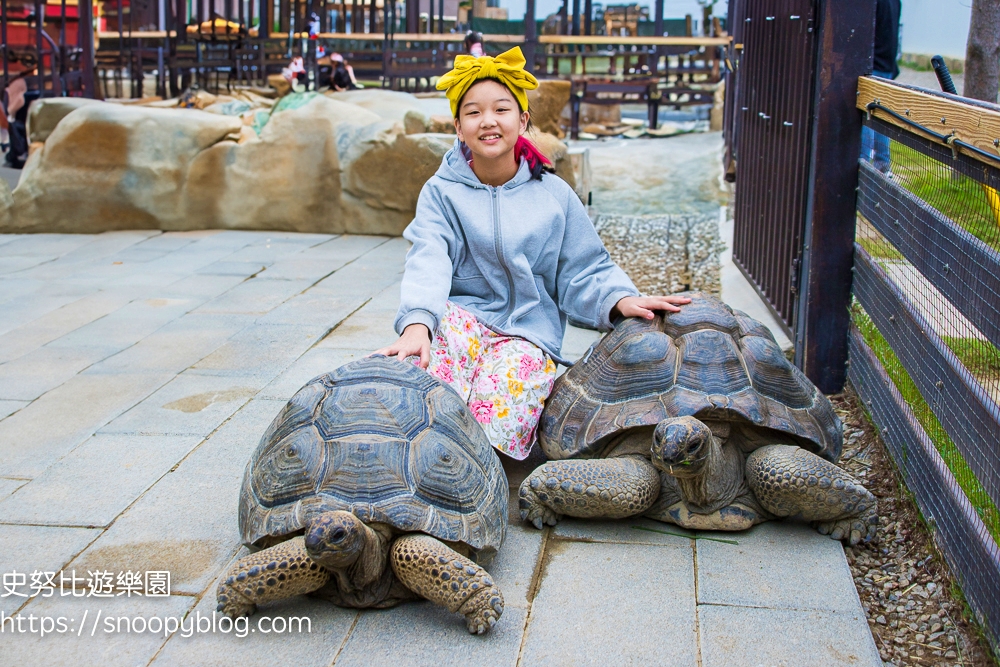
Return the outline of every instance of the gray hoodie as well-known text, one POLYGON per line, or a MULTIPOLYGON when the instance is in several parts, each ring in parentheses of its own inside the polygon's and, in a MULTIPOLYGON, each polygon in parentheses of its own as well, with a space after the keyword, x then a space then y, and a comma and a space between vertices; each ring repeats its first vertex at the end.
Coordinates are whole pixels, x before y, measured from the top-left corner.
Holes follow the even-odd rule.
POLYGON ((533 181, 524 158, 514 178, 499 188, 482 184, 467 163, 458 140, 432 178, 422 187, 414 219, 402 235, 413 244, 406 257, 400 307, 394 323, 397 334, 410 324, 422 323, 435 332, 449 299, 472 314, 494 331, 527 339, 561 363, 560 351, 567 319, 580 326, 602 330, 611 329, 610 312, 620 298, 639 295, 637 289, 623 271, 611 260, 578 197, 562 179, 550 174, 533 181))

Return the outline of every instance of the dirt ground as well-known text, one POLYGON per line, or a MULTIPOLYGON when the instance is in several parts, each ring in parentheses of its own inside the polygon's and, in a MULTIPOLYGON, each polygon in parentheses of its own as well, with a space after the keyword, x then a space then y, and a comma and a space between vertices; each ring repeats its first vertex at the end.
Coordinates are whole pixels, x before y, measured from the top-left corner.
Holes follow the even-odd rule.
POLYGON ((889 454, 862 410, 857 395, 850 391, 831 398, 844 425, 845 444, 840 466, 858 478, 878 498, 880 519, 877 537, 869 544, 844 548, 881 657, 889 665, 990 667, 997 664, 986 641, 976 625, 947 565, 933 544, 927 529, 889 454))

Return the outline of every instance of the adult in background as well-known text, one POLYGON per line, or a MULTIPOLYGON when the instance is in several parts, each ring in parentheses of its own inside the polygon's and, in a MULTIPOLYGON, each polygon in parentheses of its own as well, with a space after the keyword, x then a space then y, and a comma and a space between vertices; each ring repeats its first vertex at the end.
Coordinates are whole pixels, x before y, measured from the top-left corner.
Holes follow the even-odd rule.
MULTIPOLYGON (((893 80, 900 74, 897 61, 901 0, 877 0, 876 14, 873 69, 873 76, 893 80)), ((890 175, 890 166, 891 160, 889 139, 884 135, 876 133, 868 127, 863 127, 862 156, 871 161, 873 166, 883 173, 890 175)))

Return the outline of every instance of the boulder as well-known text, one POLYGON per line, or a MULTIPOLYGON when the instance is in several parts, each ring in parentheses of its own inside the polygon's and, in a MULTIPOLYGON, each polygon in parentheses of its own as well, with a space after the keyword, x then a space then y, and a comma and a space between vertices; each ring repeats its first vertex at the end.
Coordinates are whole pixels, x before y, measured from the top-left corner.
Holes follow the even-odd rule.
POLYGON ((456 135, 456 131, 453 117, 449 115, 433 115, 430 117, 429 130, 430 133, 456 135))
POLYGON ((572 164, 568 157, 568 146, 554 135, 539 131, 533 127, 524 135, 554 164, 555 173, 576 190, 576 180, 572 164))
POLYGON ((412 109, 406 112, 403 119, 404 130, 406 134, 418 134, 428 132, 429 128, 429 119, 419 111, 412 109))
POLYGON ((537 89, 528 92, 529 108, 533 125, 542 132, 546 132, 562 139, 565 135, 561 125, 562 110, 569 104, 571 88, 571 82, 562 80, 541 80, 537 89))
POLYGON ((291 92, 291 84, 282 74, 272 74, 267 77, 267 84, 276 91, 276 97, 279 98, 291 92))
POLYGON ((447 99, 442 97, 420 98, 408 93, 384 89, 368 88, 340 92, 330 91, 324 94, 332 99, 357 105, 375 113, 385 120, 403 123, 408 112, 413 111, 422 115, 429 120, 431 116, 441 114, 450 116, 450 107, 447 99))
POLYGON ((98 101, 93 99, 77 97, 54 97, 38 99, 30 105, 27 122, 27 130, 29 142, 44 142, 49 136, 56 126, 66 115, 83 106, 98 103, 98 101))
POLYGON ((238 117, 193 110, 122 106, 108 103, 88 104, 67 115, 30 157, 14 194, 13 217, 4 217, 0 200, 0 231, 97 232, 119 229, 197 230, 215 228, 399 235, 412 218, 421 186, 434 172, 455 138, 450 135, 404 134, 401 126, 359 106, 312 94, 285 96, 264 124, 251 126, 238 117))
POLYGON ((192 110, 162 109, 102 103, 82 105, 64 117, 50 134, 43 147, 33 153, 26 164, 14 194, 14 219, 0 231, 95 232, 121 229, 195 229, 185 224, 182 192, 191 162, 202 151, 221 142, 234 144, 241 127, 240 119, 192 110))

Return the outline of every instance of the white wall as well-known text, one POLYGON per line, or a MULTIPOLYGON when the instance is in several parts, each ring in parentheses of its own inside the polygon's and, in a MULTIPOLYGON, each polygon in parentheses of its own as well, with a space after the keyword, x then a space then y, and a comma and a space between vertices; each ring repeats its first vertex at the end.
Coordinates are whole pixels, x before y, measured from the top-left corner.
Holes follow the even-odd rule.
POLYGON ((901 27, 901 52, 932 55, 940 55, 964 59, 971 15, 971 0, 902 0, 901 27))

